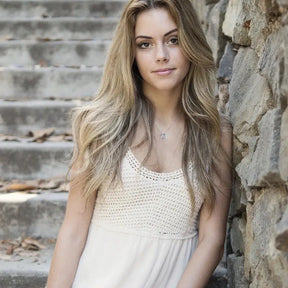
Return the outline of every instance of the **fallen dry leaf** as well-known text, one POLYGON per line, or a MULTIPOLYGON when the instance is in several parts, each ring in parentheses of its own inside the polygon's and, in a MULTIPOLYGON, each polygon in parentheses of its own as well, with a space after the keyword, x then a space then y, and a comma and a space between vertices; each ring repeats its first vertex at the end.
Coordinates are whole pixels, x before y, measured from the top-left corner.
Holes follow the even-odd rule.
POLYGON ((54 189, 58 187, 59 187, 59 186, 62 182, 61 180, 61 182, 54 180, 49 180, 51 181, 46 181, 44 182, 39 184, 39 188, 44 189, 54 189))
POLYGON ((3 254, 8 255, 13 255, 15 248, 18 248, 20 246, 20 242, 15 240, 2 240, 0 243, 0 252, 3 256, 3 254), (2 250, 2 254, 1 252, 2 250))
POLYGON ((20 138, 16 136, 13 136, 0 134, 0 141, 20 141, 20 138))
POLYGON ((6 36, 2 37, 4 38, 0 38, 1 43, 2 41, 13 40, 13 36, 9 35, 6 36))
POLYGON ((23 183, 13 183, 15 184, 8 185, 6 188, 7 191, 25 191, 35 189, 38 187, 36 186, 35 186, 23 183))
POLYGON ((29 131, 27 135, 28 137, 32 137, 31 141, 34 142, 42 142, 44 141, 55 132, 55 128, 49 128, 47 129, 35 131, 29 131))
POLYGON ((64 140, 67 141, 71 141, 72 142, 73 141, 73 137, 69 135, 65 136, 64 135, 64 140))
POLYGON ((13 245, 9 247, 8 247, 6 251, 6 255, 12 255, 14 251, 14 246, 13 245))
POLYGON ((44 190, 51 190, 51 192, 68 191, 69 189, 69 184, 66 180, 65 175, 64 175, 59 176, 48 179, 25 180, 20 181, 16 179, 7 181, 8 180, 0 180, 0 191, 1 193, 6 192, 18 191, 24 193, 30 193, 39 194, 44 192, 44 190))
POLYGON ((29 250, 37 251, 41 249, 43 249, 47 248, 38 241, 37 240, 30 237, 29 237, 22 239, 21 245, 24 249, 29 250))
POLYGON ((70 184, 68 183, 64 183, 61 185, 60 186, 57 190, 58 191, 64 192, 68 192, 70 187, 70 184))

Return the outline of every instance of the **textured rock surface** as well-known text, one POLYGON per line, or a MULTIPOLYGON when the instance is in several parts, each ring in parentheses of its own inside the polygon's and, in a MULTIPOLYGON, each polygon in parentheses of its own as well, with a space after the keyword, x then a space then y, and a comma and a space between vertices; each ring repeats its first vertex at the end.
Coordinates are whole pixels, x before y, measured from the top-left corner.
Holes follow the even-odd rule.
POLYGON ((237 257, 233 254, 228 256, 228 267, 229 267, 228 271, 229 287, 246 288, 250 287, 249 286, 249 283, 245 277, 244 274, 243 266, 244 264, 244 258, 243 256, 239 257, 237 257))
POLYGON ((218 80, 224 82, 230 82, 232 77, 233 65, 236 54, 237 54, 230 42, 229 41, 226 45, 224 54, 219 64, 218 75, 218 80))
POLYGON ((273 184, 280 184, 281 182, 279 170, 279 159, 280 137, 281 114, 279 109, 272 110, 269 110, 262 118, 258 125, 259 137, 250 137, 252 145, 249 145, 249 154, 248 156, 250 165, 247 168, 247 159, 244 158, 243 163, 241 162, 236 168, 237 171, 242 180, 242 184, 251 188, 256 187, 264 187, 273 184))
POLYGON ((269 288, 273 287, 282 288, 287 288, 288 278, 288 259, 287 254, 288 244, 288 198, 287 194, 288 180, 288 40, 288 0, 229 0, 222 27, 222 33, 218 26, 222 19, 217 8, 221 2, 206 1, 207 8, 197 6, 207 32, 208 41, 212 44, 215 59, 219 60, 218 79, 219 83, 218 94, 219 101, 218 106, 221 111, 230 117, 233 125, 234 143, 233 163, 235 168, 235 173, 230 210, 230 231, 227 263, 228 267, 228 282, 229 288, 269 288), (225 38, 226 46, 224 53, 215 54, 223 44, 225 38))
POLYGON ((288 252, 288 240, 287 242, 288 236, 288 205, 286 209, 286 210, 280 222, 277 224, 276 229, 276 235, 275 244, 276 248, 283 251, 288 252))
POLYGON ((211 46, 216 63, 219 63, 220 60, 224 50, 226 42, 224 36, 223 38, 222 29, 222 24, 224 20, 224 17, 226 9, 228 2, 228 0, 221 0, 211 9, 208 16, 210 20, 210 24, 206 33, 208 38, 209 45, 211 46))
POLYGON ((230 96, 228 105, 231 114, 231 118, 233 125, 234 133, 241 142, 248 143, 249 140, 249 136, 257 135, 257 124, 266 112, 273 104, 273 100, 270 88, 266 79, 257 73, 258 58, 253 49, 247 48, 240 48, 234 62, 232 79, 230 85, 230 96))
POLYGON ((282 116, 281 135, 280 151, 279 160, 279 166, 281 178, 285 181, 288 182, 288 167, 287 163, 288 147, 288 106, 282 116))

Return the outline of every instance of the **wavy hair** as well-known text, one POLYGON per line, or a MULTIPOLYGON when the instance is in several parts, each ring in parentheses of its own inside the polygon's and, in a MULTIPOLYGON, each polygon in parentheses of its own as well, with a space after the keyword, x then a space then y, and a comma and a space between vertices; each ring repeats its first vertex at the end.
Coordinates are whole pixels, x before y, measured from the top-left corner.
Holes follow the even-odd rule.
POLYGON ((84 183, 83 194, 86 199, 99 190, 104 182, 110 181, 110 184, 120 177, 121 162, 131 144, 140 118, 144 120, 146 135, 144 141, 148 141, 150 149, 142 164, 148 159, 152 146, 152 132, 154 116, 152 106, 142 93, 142 85, 135 59, 135 25, 138 14, 145 10, 161 8, 167 9, 177 25, 178 31, 179 44, 184 54, 191 63, 191 67, 184 80, 181 97, 181 103, 185 116, 185 128, 184 145, 182 157, 182 167, 186 183, 191 196, 192 203, 194 203, 194 194, 188 167, 191 160, 194 164, 199 187, 203 197, 208 204, 213 206, 215 195, 212 178, 216 168, 216 159, 220 146, 220 119, 214 95, 215 83, 215 66, 211 50, 208 44, 195 11, 190 0, 130 0, 126 6, 116 30, 106 62, 100 90, 93 101, 87 105, 73 109, 73 131, 75 146, 70 168, 77 167, 76 175, 84 175, 84 183))

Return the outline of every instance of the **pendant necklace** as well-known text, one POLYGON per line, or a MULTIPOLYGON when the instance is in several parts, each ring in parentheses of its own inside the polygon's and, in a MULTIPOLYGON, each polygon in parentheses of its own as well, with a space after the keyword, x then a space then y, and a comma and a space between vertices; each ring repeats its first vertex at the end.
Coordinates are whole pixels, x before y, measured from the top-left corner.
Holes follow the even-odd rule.
POLYGON ((162 140, 166 140, 168 139, 168 135, 167 133, 170 129, 172 126, 173 122, 165 129, 166 131, 161 130, 155 121, 155 126, 159 133, 161 141, 162 140))

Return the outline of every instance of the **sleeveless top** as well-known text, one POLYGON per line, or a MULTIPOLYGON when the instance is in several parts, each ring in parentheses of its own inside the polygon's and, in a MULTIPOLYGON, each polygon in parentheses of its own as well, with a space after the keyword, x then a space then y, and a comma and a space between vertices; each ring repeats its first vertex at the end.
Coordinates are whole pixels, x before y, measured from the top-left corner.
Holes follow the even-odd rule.
POLYGON ((142 166, 129 149, 122 162, 122 183, 113 188, 102 187, 97 196, 94 212, 91 221, 86 244, 80 259, 72 288, 176 288, 179 281, 191 256, 196 249, 198 237, 197 226, 198 215, 203 202, 201 198, 192 164, 189 167, 194 190, 195 204, 192 208, 189 192, 185 183, 182 169, 171 172, 163 173, 154 172, 142 166))

